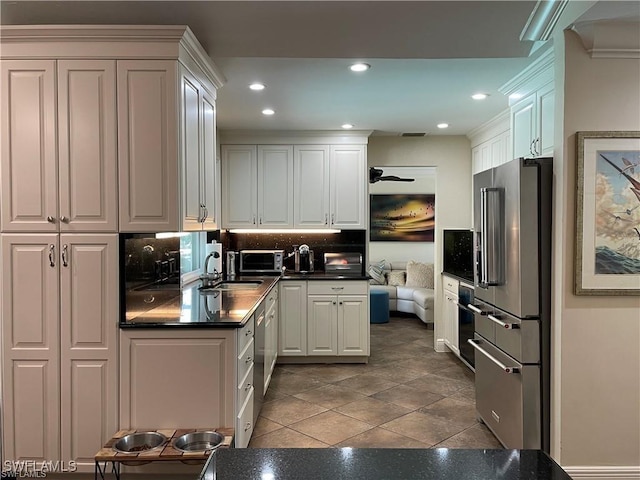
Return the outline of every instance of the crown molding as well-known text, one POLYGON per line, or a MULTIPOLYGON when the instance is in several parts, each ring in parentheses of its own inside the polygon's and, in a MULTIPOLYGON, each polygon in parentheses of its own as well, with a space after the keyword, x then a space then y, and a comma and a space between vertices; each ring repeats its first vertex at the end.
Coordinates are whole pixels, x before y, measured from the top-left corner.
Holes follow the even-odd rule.
POLYGON ((315 131, 256 130, 218 130, 219 144, 313 144, 356 145, 364 145, 368 144, 368 137, 371 135, 372 131, 315 131))
POLYGON ((540 56, 521 72, 497 90, 508 97, 514 94, 519 94, 520 98, 527 95, 546 83, 553 81, 553 72, 554 52, 551 43, 548 49, 541 53, 540 56))
POLYGON ((481 143, 485 140, 510 130, 510 109, 506 109, 491 119, 468 132, 466 136, 470 141, 471 145, 474 146, 481 143))
POLYGON ((636 59, 640 58, 640 21, 636 20, 621 20, 615 21, 578 22, 571 27, 579 36, 585 49, 592 58, 621 58, 636 59))

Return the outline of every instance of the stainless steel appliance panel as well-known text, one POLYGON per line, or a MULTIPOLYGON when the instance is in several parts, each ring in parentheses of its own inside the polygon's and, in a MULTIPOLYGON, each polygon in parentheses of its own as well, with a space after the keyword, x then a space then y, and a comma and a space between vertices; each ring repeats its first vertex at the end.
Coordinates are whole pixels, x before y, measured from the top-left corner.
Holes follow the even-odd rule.
POLYGON ((514 316, 496 309, 492 314, 487 315, 487 319, 491 321, 495 324, 495 345, 521 363, 530 364, 540 362, 540 322, 536 319, 530 319, 522 320, 514 316))
POLYGON ((540 365, 522 365, 476 334, 475 339, 470 341, 476 350, 475 360, 476 364, 475 382, 476 386, 476 408, 485 423, 505 447, 520 449, 540 449, 541 440, 540 365))
POLYGON ((481 203, 480 201, 482 188, 491 188, 493 183, 493 169, 474 174, 473 179, 474 218, 474 282, 475 288, 474 295, 476 300, 481 300, 494 304, 494 287, 481 282, 481 277, 484 259, 483 251, 486 239, 483 228, 481 203))
POLYGON ((538 170, 537 166, 529 166, 525 159, 517 159, 494 168, 493 181, 493 188, 500 190, 504 196, 504 233, 501 262, 505 279, 494 287, 494 299, 493 304, 508 312, 521 318, 539 316, 538 275, 540 261, 539 246, 538 217, 539 213, 538 170))
POLYGON ((495 313, 495 309, 490 305, 480 301, 479 302, 476 297, 474 300, 474 304, 468 305, 469 309, 474 312, 474 321, 475 331, 491 342, 495 342, 495 323, 488 318, 488 315, 495 313))

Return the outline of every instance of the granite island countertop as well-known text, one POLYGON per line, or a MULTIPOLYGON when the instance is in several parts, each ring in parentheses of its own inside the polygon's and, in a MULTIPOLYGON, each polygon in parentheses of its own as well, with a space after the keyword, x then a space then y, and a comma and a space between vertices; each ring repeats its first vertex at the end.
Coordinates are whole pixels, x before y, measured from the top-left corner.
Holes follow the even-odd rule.
POLYGON ((369 280, 367 275, 341 275, 323 272, 305 273, 286 272, 282 275, 268 275, 234 276, 233 281, 257 281, 262 283, 256 289, 205 291, 201 290, 201 281, 195 281, 181 288, 178 284, 159 284, 133 288, 125 291, 123 299, 124 310, 120 324, 120 328, 185 327, 225 327, 238 328, 244 326, 262 300, 266 297, 271 289, 276 287, 278 281, 299 280, 343 281, 358 280, 369 280))
POLYGON ((197 281, 185 286, 151 286, 140 289, 127 290, 124 295, 124 310, 120 324, 120 328, 195 327, 219 328, 223 327, 240 328, 248 321, 260 303, 277 284, 279 277, 273 276, 238 276, 233 280, 261 282, 257 288, 233 290, 201 290, 201 282, 197 281))
POLYGON ((440 449, 403 449, 328 448, 324 449, 224 449, 213 452, 203 470, 199 480, 237 480, 290 479, 321 480, 332 479, 365 480, 415 480, 419 479, 458 480, 489 480, 493 479, 516 480, 571 480, 568 474, 544 452, 538 450, 440 449))

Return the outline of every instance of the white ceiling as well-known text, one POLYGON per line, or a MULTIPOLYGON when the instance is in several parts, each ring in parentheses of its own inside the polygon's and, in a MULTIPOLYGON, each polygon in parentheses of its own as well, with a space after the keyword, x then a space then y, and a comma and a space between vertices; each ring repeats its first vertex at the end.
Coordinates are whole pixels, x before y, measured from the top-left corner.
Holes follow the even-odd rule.
POLYGON ((353 123, 356 130, 371 130, 378 134, 398 134, 402 132, 422 132, 434 134, 464 134, 507 108, 507 100, 497 89, 529 63, 532 43, 519 41, 519 36, 536 2, 524 0, 510 1, 243 1, 3 1, 0 5, 1 24, 188 24, 228 81, 218 92, 218 124, 222 130, 336 130, 344 123, 353 123), (364 60, 373 67, 367 72, 356 74, 347 69, 352 60, 364 60), (262 81, 267 87, 263 92, 250 92, 247 87, 252 81, 262 81), (470 95, 477 92, 490 93, 484 102, 471 101, 470 95), (277 113, 267 118, 260 113, 264 107, 272 107, 277 113), (439 131, 434 125, 446 121, 452 127, 439 131))

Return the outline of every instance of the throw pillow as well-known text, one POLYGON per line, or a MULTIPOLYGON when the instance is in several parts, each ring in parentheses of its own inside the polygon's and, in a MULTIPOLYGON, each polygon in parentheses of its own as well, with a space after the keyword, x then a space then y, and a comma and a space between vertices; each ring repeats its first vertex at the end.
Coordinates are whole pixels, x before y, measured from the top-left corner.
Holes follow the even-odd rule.
POLYGON ((404 286, 405 284, 405 271, 396 270, 396 271, 393 270, 388 273, 388 285, 393 286, 404 286))
POLYGON ((428 264, 411 261, 407 265, 407 273, 406 286, 411 287, 417 287, 434 289, 433 278, 433 264, 428 264))
POLYGON ((375 285, 384 285, 386 282, 384 271, 385 260, 382 260, 381 262, 369 264, 368 273, 371 278, 370 280, 370 284, 375 285))

